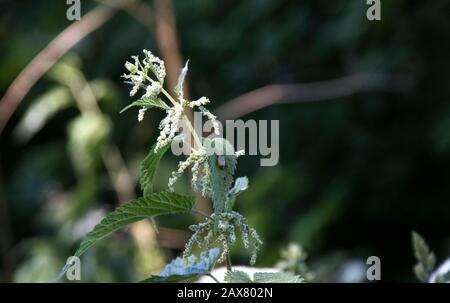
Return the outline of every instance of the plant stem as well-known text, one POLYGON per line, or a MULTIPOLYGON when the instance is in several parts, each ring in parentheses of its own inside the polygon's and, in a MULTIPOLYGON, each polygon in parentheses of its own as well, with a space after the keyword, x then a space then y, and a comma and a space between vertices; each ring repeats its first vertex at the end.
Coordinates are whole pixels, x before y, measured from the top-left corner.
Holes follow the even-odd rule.
MULTIPOLYGON (((183 113, 183 116, 188 127, 193 137, 198 148, 200 148, 202 145, 201 141, 197 133, 191 123, 188 117, 183 113)), ((168 99, 173 105, 177 105, 177 101, 163 88, 161 90, 162 92, 168 99)))
POLYGON ((229 253, 227 253, 226 258, 226 262, 227 270, 228 272, 232 271, 232 267, 231 258, 229 253))
POLYGON ((206 274, 211 278, 217 283, 222 283, 210 273, 206 274))
POLYGON ((163 88, 161 88, 162 93, 164 94, 173 105, 176 105, 177 103, 173 97, 163 88))

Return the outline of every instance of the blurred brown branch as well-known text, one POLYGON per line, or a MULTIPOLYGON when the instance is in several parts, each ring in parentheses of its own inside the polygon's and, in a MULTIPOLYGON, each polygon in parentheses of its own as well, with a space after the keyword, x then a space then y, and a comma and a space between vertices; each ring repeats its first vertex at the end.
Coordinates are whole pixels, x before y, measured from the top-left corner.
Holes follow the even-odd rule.
POLYGON ((127 13, 134 18, 140 23, 146 26, 151 33, 153 30, 153 11, 150 5, 148 5, 145 1, 137 0, 95 0, 98 2, 114 8, 122 10, 127 13))
POLYGON ((403 92, 411 88, 413 81, 411 77, 404 75, 390 75, 361 73, 331 80, 307 83, 295 84, 272 84, 254 90, 237 97, 220 106, 216 111, 218 117, 222 120, 231 119, 235 119, 268 106, 281 103, 312 102, 330 100, 363 92, 382 91, 386 91, 403 92))
MULTIPOLYGON (((177 37, 176 22, 173 5, 171 0, 154 0, 155 17, 156 39, 159 48, 167 69, 167 80, 169 88, 173 88, 176 86, 178 79, 178 75, 183 65, 183 62, 177 37)), ((189 97, 187 81, 185 82, 184 95, 189 97)))
POLYGON ((156 237, 159 245, 162 247, 178 249, 183 249, 186 243, 189 239, 191 235, 191 233, 185 230, 174 229, 168 228, 159 228, 159 232, 156 237))
POLYGON ((29 91, 44 74, 66 53, 76 44, 111 18, 116 9, 106 6, 100 5, 88 13, 80 20, 70 25, 57 36, 25 67, 9 87, 7 91, 0 101, 0 134, 17 107, 29 91))

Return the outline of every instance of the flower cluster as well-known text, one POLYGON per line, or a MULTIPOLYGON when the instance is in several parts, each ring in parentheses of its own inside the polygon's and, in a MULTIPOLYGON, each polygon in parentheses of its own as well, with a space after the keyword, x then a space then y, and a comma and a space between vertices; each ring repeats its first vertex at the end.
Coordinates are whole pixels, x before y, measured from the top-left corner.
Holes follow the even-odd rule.
POLYGON ((250 263, 252 266, 256 261, 257 255, 262 244, 261 240, 255 229, 250 227, 246 218, 237 212, 233 211, 229 212, 220 213, 217 230, 215 230, 215 214, 211 215, 206 222, 200 223, 189 227, 194 233, 186 245, 183 254, 184 258, 190 255, 195 244, 201 248, 207 248, 211 246, 216 239, 221 248, 221 254, 218 262, 223 262, 230 250, 230 248, 236 241, 236 228, 240 231, 244 247, 247 249, 252 245, 252 253, 250 263))
POLYGON ((184 172, 189 166, 193 165, 192 168, 193 175, 192 182, 193 185, 197 183, 199 172, 200 165, 206 162, 207 158, 206 149, 203 147, 201 147, 197 150, 194 149, 185 161, 180 161, 178 167, 177 171, 172 172, 169 182, 168 186, 171 191, 174 191, 173 187, 175 183, 178 179, 184 172))
POLYGON ((166 76, 166 71, 164 63, 164 61, 157 57, 153 55, 150 51, 146 50, 143 50, 145 57, 143 60, 144 67, 144 71, 148 72, 148 70, 151 70, 161 84, 163 84, 166 76))
POLYGON ((141 122, 143 120, 145 113, 147 109, 146 107, 143 107, 139 110, 138 115, 138 122, 141 122))
POLYGON ((147 89, 146 81, 150 82, 151 87, 150 92, 159 90, 164 82, 164 80, 166 73, 164 62, 162 60, 155 56, 148 50, 143 50, 145 58, 141 61, 138 56, 131 56, 135 63, 128 62, 128 60, 125 64, 125 68, 130 72, 121 76, 130 81, 133 86, 132 90, 130 92, 130 96, 134 96, 138 91, 141 88, 147 89), (153 80, 147 72, 151 71, 157 79, 157 81, 153 80), (159 86, 154 84, 156 81, 159 85, 159 86))
MULTIPOLYGON (((142 87, 145 91, 141 98, 155 98, 160 94, 166 73, 164 62, 147 50, 144 50, 144 58, 141 62, 138 56, 132 56, 134 63, 128 61, 124 64, 129 73, 127 74, 123 74, 122 77, 128 80, 131 85, 133 85, 130 91, 130 96, 135 96, 142 87), (148 73, 150 71, 153 73, 157 80, 158 81, 153 80, 148 73)), ((143 107, 139 110, 138 121, 142 121, 147 108, 143 107)))
POLYGON ((162 87, 160 83, 155 81, 154 81, 149 85, 147 86, 145 94, 142 96, 145 98, 153 98, 159 95, 161 91, 162 87))
MULTIPOLYGON (((156 98, 163 90, 164 79, 166 76, 166 71, 164 61, 157 57, 147 50, 143 50, 144 57, 141 62, 138 56, 132 56, 133 62, 126 61, 125 66, 129 73, 122 75, 132 86, 130 92, 130 96, 135 96, 141 88, 145 91, 141 98, 156 98), (156 80, 152 79, 149 72, 153 74, 156 80)), ((170 143, 177 133, 179 128, 179 124, 182 117, 184 108, 188 107, 193 109, 198 108, 202 114, 211 121, 215 134, 220 135, 219 123, 214 115, 204 107, 211 102, 208 98, 202 97, 197 100, 189 101, 185 100, 181 94, 177 103, 172 99, 173 106, 166 110, 167 116, 161 121, 159 126, 160 132, 155 149, 155 152, 170 143)), ((138 117, 139 122, 143 120, 147 107, 144 106, 139 110, 138 117)))
POLYGON ((198 109, 201 111, 202 115, 206 117, 211 121, 215 135, 220 135, 220 125, 218 121, 217 122, 217 117, 214 115, 208 110, 203 106, 199 106, 198 109))
POLYGON ((180 122, 183 114, 184 102, 180 103, 177 103, 173 106, 166 110, 167 116, 163 119, 162 119, 159 125, 160 133, 157 139, 157 142, 154 150, 155 154, 157 151, 171 142, 177 133, 180 126, 180 122))

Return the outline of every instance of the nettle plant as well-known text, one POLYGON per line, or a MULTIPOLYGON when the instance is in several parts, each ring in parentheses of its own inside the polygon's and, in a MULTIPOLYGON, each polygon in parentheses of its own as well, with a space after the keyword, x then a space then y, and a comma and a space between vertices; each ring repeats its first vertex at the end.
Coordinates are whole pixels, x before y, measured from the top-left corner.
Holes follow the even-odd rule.
POLYGON ((143 196, 124 204, 108 215, 86 235, 75 254, 78 258, 98 241, 120 228, 137 221, 158 216, 183 213, 201 214, 204 218, 203 222, 188 227, 193 233, 186 245, 182 256, 171 261, 159 275, 148 278, 144 282, 186 282, 194 280, 202 275, 210 275, 215 265, 224 262, 227 266, 226 282, 302 282, 303 278, 287 273, 256 273, 252 278, 243 272, 233 271, 230 258, 230 249, 237 241, 238 234, 241 237, 244 247, 251 250, 250 264, 254 266, 262 242, 256 230, 249 226, 247 219, 241 214, 233 210, 237 196, 248 187, 248 177, 233 178, 238 158, 243 152, 235 152, 233 146, 225 139, 220 136, 220 128, 215 116, 204 107, 211 101, 205 97, 192 101, 185 100, 183 93, 183 83, 188 70, 187 63, 181 71, 177 85, 174 89, 175 98, 163 87, 166 74, 164 62, 145 49, 142 61, 138 56, 132 56, 133 62, 126 62, 125 67, 128 72, 122 76, 132 86, 130 96, 142 95, 139 99, 123 109, 122 112, 133 107, 139 107, 138 121, 142 121, 147 110, 151 108, 158 108, 165 111, 166 115, 159 124, 160 133, 155 143, 141 164, 139 181, 143 196), (168 182, 168 189, 161 192, 153 192, 153 182, 159 162, 172 144, 187 145, 190 150, 186 160, 179 162, 177 170, 173 172, 168 182), (174 184, 189 167, 191 167, 191 182, 193 190, 212 200, 214 213, 209 216, 195 209, 196 200, 194 196, 182 195, 174 191, 174 184), (202 137, 197 134, 185 113, 185 109, 198 110, 211 122, 214 130, 214 136, 202 137), (192 251, 195 245, 203 251, 196 257, 192 251), (181 133, 182 123, 190 130, 188 135, 181 133), (191 135, 194 141, 191 147, 191 135))

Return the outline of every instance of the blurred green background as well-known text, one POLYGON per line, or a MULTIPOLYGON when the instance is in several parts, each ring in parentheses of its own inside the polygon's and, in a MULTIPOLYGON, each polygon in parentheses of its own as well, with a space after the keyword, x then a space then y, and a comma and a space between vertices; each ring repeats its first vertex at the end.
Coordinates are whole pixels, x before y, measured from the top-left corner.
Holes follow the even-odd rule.
MULTIPOLYGON (((212 100, 211 111, 238 96, 269 84, 295 84, 329 80, 362 73, 395 77, 376 88, 340 96, 325 85, 316 86, 316 93, 328 92, 331 96, 319 102, 294 102, 273 105, 247 114, 242 119, 280 120, 280 163, 273 167, 260 167, 258 156, 241 157, 236 175, 248 175, 251 187, 236 201, 237 209, 247 216, 265 242, 256 266, 271 267, 280 259, 280 250, 292 242, 300 244, 307 250, 309 267, 324 275, 321 281, 344 281, 345 264, 365 265, 366 257, 373 255, 381 257, 383 281, 414 281, 410 232, 415 229, 425 237, 441 261, 450 254, 450 72, 450 2, 443 0, 432 1, 382 0, 382 20, 370 22, 366 19, 367 6, 363 0, 311 1, 251 0, 245 1, 173 0, 180 60, 190 59, 189 88, 192 98, 207 96, 212 100)), ((0 281, 52 281, 89 228, 131 194, 140 194, 136 182, 140 162, 156 138, 160 112, 150 111, 142 123, 137 122, 137 112, 132 110, 120 115, 119 110, 133 100, 128 95, 129 88, 120 78, 125 60, 145 48, 164 57, 163 44, 158 39, 157 24, 166 12, 152 1, 130 1, 126 6, 134 9, 118 9, 96 30, 78 43, 29 90, 0 135, 0 228, 1 248, 0 281), (90 100, 99 105, 94 114, 80 114, 80 109, 90 100)), ((180 252, 188 234, 181 230, 194 221, 193 217, 182 216, 157 219, 162 231, 158 235, 145 223, 115 234, 92 249, 82 259, 82 281, 136 281, 159 271, 168 260, 180 252)), ((0 96, 4 95, 13 81, 30 61, 73 21, 66 20, 66 1, 1 0, 0 8, 0 96)), ((164 159, 158 174, 157 186, 162 189, 166 186, 169 175, 180 159, 171 156, 164 159)), ((246 264, 249 254, 240 246, 231 255, 235 264, 246 264)), ((98 7, 102 1, 81 0, 82 17, 98 7)), ((185 176, 180 189, 188 191, 188 182, 185 176)))

